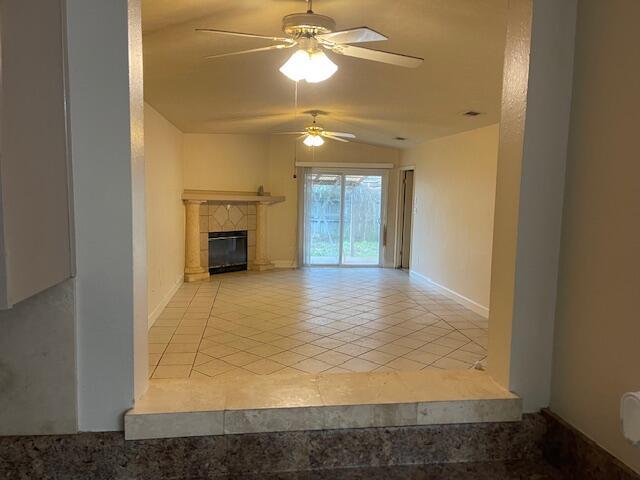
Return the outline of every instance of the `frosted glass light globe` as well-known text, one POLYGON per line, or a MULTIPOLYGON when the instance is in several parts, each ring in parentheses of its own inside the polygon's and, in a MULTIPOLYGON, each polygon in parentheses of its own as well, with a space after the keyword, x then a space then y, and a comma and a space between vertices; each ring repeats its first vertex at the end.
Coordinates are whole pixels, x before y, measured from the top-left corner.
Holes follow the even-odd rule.
POLYGON ((311 147, 315 147, 320 146, 324 144, 324 139, 319 135, 309 135, 304 139, 303 143, 308 146, 311 147))
POLYGON ((297 50, 280 69, 283 74, 292 80, 296 82, 305 78, 309 63, 310 63, 310 54, 304 50, 297 50))
POLYGON ((280 72, 292 80, 297 82, 303 79, 310 83, 317 83, 325 80, 329 78, 337 71, 338 67, 329 59, 325 53, 321 51, 317 51, 310 53, 306 50, 300 49, 294 53, 280 69, 280 72))
POLYGON ((336 72, 338 68, 327 56, 324 52, 319 51, 311 54, 307 67, 305 80, 310 83, 317 83, 325 80, 331 77, 336 72))

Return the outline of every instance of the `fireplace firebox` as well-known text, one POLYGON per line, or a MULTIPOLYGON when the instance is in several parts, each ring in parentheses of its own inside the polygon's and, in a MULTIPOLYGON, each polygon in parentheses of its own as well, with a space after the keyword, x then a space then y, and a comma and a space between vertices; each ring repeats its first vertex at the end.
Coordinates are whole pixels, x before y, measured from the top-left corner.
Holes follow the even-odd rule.
POLYGON ((247 230, 240 231, 216 232, 209 232, 208 237, 209 273, 214 274, 226 272, 247 270, 247 230))

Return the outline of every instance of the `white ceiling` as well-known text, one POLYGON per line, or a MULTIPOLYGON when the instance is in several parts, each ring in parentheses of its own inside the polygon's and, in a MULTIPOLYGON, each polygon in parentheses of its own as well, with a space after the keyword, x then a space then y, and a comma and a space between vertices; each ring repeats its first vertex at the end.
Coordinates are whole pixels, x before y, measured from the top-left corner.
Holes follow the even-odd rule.
POLYGON ((264 52, 204 61, 203 56, 269 45, 268 41, 195 32, 196 27, 213 28, 281 36, 281 19, 284 15, 305 10, 305 2, 299 0, 143 0, 143 32, 146 100, 185 133, 271 133, 300 129, 309 121, 299 113, 313 108, 328 112, 319 121, 326 129, 352 132, 363 142, 400 147, 498 122, 499 112, 507 0, 315 0, 314 11, 335 18, 339 29, 366 25, 388 36, 388 41, 362 45, 368 47, 424 57, 425 63, 415 70, 330 54, 339 69, 333 77, 319 84, 300 82, 298 118, 294 118, 294 83, 279 73, 278 68, 292 54, 292 50, 264 52), (461 115, 468 110, 479 110, 483 115, 472 118, 461 115), (404 143, 394 140, 396 136, 408 137, 404 143))

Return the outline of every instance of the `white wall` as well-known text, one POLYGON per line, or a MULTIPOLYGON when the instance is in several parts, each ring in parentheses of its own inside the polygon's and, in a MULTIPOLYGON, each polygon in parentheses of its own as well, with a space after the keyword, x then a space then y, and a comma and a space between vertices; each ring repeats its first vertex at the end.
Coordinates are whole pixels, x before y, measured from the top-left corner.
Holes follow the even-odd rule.
POLYGON ((535 411, 549 405, 554 321, 563 194, 572 82, 576 0, 557 1, 553 0, 510 0, 500 134, 491 281, 489 344, 489 371, 496 380, 522 396, 525 411, 535 411))
POLYGON ((0 435, 20 435, 73 433, 77 431, 76 371, 75 354, 74 281, 70 279, 74 257, 71 243, 70 178, 67 144, 65 101, 64 26, 61 1, 31 0, 19 2, 0 2, 1 67, 0 92, 0 155, 1 187, 0 280, 0 305, 13 307, 0 312, 0 435))
POLYGON ((70 206, 70 166, 67 142, 65 101, 64 26, 62 19, 62 1, 29 0, 18 2, 0 2, 0 171, 0 308, 6 308, 71 277, 73 270, 73 253, 70 206))
POLYGON ((411 270, 430 279, 437 284, 455 293, 454 298, 468 300, 467 305, 487 317, 489 308, 490 278, 499 125, 494 125, 430 141, 402 152, 402 164, 415 166, 414 185, 414 220, 412 234, 411 270))
POLYGON ((143 391, 147 377, 147 337, 144 216, 143 114, 139 4, 136 0, 67 0, 69 99, 77 256, 76 304, 77 326, 78 410, 79 430, 118 430, 122 428, 122 414, 132 406, 135 395, 143 391))
POLYGON ((75 352, 74 281, 68 280, 19 303, 9 310, 0 311, 0 435, 26 435, 75 433, 77 429, 76 364, 75 352))
POLYGON ((551 409, 640 473, 640 451, 624 440, 620 430, 619 403, 623 392, 640 390, 640 320, 637 298, 640 291, 640 163, 638 159, 637 134, 640 121, 640 62, 637 54, 640 37, 637 21, 640 16, 640 3, 635 0, 582 0, 578 8, 574 86, 563 223, 551 397, 551 409))
POLYGON ((129 80, 130 141, 131 149, 130 169, 132 200, 132 235, 133 303, 134 395, 137 399, 146 392, 148 384, 148 331, 146 225, 144 131, 143 61, 141 0, 128 0, 127 5, 129 80))
POLYGON ((185 242, 185 210, 181 198, 183 190, 183 134, 160 114, 149 105, 145 103, 145 180, 146 202, 148 298, 149 326, 153 323, 182 281, 184 276, 185 242))
MULTIPOLYGON (((0 383, 0 433, 23 434, 72 433, 78 430, 117 430, 122 428, 122 414, 133 405, 134 396, 144 390, 147 376, 146 255, 144 232, 144 185, 140 13, 137 0, 67 0, 66 5, 66 24, 68 84, 67 106, 73 174, 73 205, 75 229, 77 277, 47 290, 14 306, 12 310, 0 313, 0 383)), ((51 130, 66 128, 56 124, 51 130)), ((52 24, 59 20, 53 13, 52 24)), ((44 15, 51 12, 37 10, 44 15)))

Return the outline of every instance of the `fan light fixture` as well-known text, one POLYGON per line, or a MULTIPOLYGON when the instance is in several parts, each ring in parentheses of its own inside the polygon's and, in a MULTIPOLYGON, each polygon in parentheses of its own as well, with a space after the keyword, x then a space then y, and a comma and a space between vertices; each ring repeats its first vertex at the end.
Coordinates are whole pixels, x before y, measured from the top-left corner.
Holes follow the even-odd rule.
POLYGON ((349 139, 356 139, 355 135, 351 133, 330 131, 325 130, 322 126, 316 123, 316 118, 320 111, 311 111, 309 112, 313 118, 313 123, 305 127, 304 131, 284 132, 278 132, 277 135, 302 135, 298 138, 304 138, 303 143, 309 147, 317 147, 321 146, 325 143, 325 139, 329 139, 340 142, 349 142, 349 139))
POLYGON ((387 40, 386 36, 365 26, 343 30, 336 30, 336 23, 334 19, 325 15, 316 14, 313 10, 312 0, 307 0, 307 11, 303 13, 293 13, 285 16, 282 21, 283 36, 274 36, 207 28, 196 28, 197 31, 229 36, 267 40, 276 43, 271 45, 238 51, 208 55, 204 59, 211 59, 293 48, 298 49, 279 70, 286 76, 297 82, 303 79, 311 83, 321 82, 331 77, 339 68, 327 56, 324 52, 331 52, 331 55, 340 55, 404 67, 415 68, 422 64, 422 58, 382 51, 358 46, 353 44, 383 41, 387 40))
POLYGON ((300 49, 294 53, 284 65, 279 69, 283 74, 292 80, 297 82, 303 79, 310 83, 317 83, 325 80, 331 77, 337 71, 338 66, 330 60, 324 52, 318 50, 310 52, 306 50, 300 49))
POLYGON ((319 135, 307 135, 303 142, 306 145, 310 147, 316 147, 320 146, 324 144, 324 139, 319 135))

